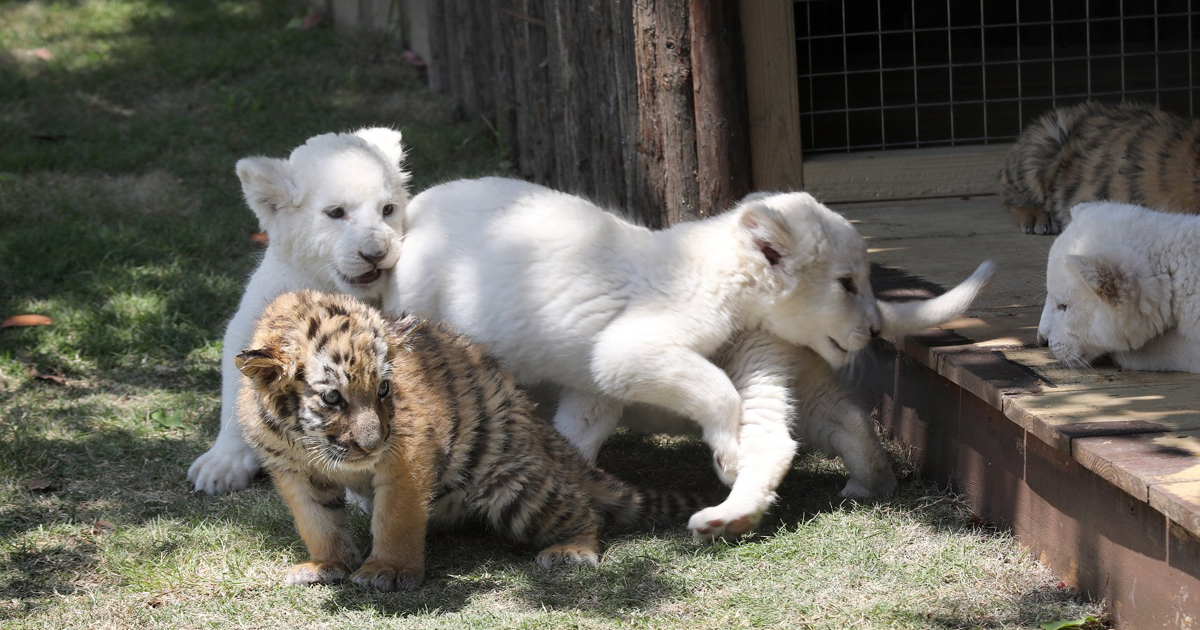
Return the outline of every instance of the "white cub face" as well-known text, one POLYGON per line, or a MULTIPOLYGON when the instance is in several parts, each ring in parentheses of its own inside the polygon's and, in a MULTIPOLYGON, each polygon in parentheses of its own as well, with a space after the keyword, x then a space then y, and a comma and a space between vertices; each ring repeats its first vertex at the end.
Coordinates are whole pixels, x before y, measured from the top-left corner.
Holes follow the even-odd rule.
POLYGON ((761 309, 762 325, 771 333, 794 344, 812 348, 834 367, 842 366, 880 332, 881 318, 869 281, 869 265, 865 241, 849 222, 805 193, 788 193, 771 195, 755 195, 733 212, 741 212, 739 224, 757 266, 753 271, 765 288, 761 309))
POLYGON ((1051 248, 1047 270, 1047 295, 1038 330, 1038 340, 1048 346, 1056 358, 1071 367, 1083 367, 1105 353, 1136 349, 1163 331, 1164 325, 1158 306, 1165 299, 1163 286, 1150 272, 1147 263, 1128 245, 1110 237, 1105 228, 1086 214, 1075 213, 1075 219, 1057 239, 1051 248))
POLYGON ((341 292, 368 299, 380 297, 399 258, 404 214, 409 198, 407 187, 409 175, 400 168, 404 155, 400 133, 386 128, 363 129, 353 134, 326 134, 313 137, 295 149, 287 160, 259 157, 241 159, 236 168, 248 205, 253 209, 269 239, 269 247, 284 259, 312 275, 313 279, 341 292))

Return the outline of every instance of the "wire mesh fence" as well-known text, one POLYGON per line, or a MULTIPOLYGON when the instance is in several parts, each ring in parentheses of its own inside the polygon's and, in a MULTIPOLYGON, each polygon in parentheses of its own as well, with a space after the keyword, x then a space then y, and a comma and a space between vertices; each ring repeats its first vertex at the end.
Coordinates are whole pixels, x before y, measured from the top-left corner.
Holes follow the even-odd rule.
POLYGON ((1200 57, 1194 47, 1193 32, 1200 33, 1200 0, 799 0, 794 2, 803 148, 806 154, 833 152, 1011 142, 1025 125, 1047 109, 1093 99, 1110 101, 1135 100, 1154 103, 1171 112, 1190 117, 1195 114, 1200 57))

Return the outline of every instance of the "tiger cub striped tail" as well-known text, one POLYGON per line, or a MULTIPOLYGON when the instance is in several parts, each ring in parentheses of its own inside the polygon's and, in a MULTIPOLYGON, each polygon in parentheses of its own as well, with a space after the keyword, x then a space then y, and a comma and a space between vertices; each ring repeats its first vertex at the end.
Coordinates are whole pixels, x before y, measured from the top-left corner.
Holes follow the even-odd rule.
POLYGON ((714 496, 705 496, 699 493, 689 493, 643 488, 627 483, 600 469, 592 468, 590 477, 583 482, 592 500, 593 506, 606 522, 619 527, 632 529, 673 526, 686 521, 690 514, 713 502, 714 496))

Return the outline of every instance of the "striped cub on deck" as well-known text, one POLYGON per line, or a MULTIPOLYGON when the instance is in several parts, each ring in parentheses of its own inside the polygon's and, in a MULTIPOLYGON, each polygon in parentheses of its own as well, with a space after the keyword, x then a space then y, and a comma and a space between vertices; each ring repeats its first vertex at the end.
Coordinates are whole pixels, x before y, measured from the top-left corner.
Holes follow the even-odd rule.
POLYGON ((700 502, 631 488, 590 464, 548 423, 533 416, 533 405, 493 357, 447 326, 412 317, 388 318, 352 297, 304 291, 282 295, 270 304, 259 320, 250 345, 235 361, 246 379, 236 408, 247 442, 256 450, 290 507, 312 559, 289 570, 289 585, 345 580, 382 590, 415 588, 423 579, 425 526, 480 521, 517 542, 540 547, 537 562, 547 568, 559 562, 597 564, 597 530, 604 521, 630 527, 682 521, 700 502), (364 562, 346 527, 344 494, 346 488, 373 500, 371 554, 364 562))
POLYGON ((1070 209, 1081 202, 1104 200, 1137 204, 1160 211, 1193 214, 1200 212, 1200 121, 1187 121, 1149 105, 1089 102, 1048 112, 1024 130, 1008 155, 999 176, 1002 199, 1024 233, 1056 234, 1070 221, 1070 209))

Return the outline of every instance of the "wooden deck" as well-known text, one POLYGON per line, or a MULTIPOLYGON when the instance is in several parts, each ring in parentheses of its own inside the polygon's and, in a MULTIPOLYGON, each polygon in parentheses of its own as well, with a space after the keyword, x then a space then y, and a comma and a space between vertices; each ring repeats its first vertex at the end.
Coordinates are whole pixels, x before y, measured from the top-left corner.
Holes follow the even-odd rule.
POLYGON ((1053 238, 1020 234, 995 196, 834 206, 867 237, 875 270, 873 284, 881 298, 930 295, 963 280, 983 259, 994 259, 1001 267, 995 283, 968 314, 939 331, 903 341, 898 348, 879 342, 860 384, 872 402, 880 404, 880 417, 890 438, 912 453, 924 476, 956 485, 983 519, 1011 528, 1036 556, 1092 597, 1107 601, 1117 628, 1190 628, 1200 623, 1200 375, 1172 373, 1125 372, 1111 366, 1081 371, 1067 370, 1034 342, 1044 291, 1045 263, 1053 238))

